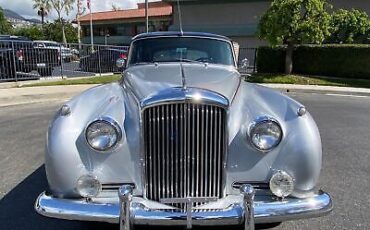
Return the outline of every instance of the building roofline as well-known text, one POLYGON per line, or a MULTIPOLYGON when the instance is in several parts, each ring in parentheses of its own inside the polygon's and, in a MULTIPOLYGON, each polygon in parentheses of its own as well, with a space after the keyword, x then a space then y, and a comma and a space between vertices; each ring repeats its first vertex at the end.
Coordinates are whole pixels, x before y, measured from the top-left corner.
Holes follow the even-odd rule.
MULTIPOLYGON (((102 21, 121 20, 125 20, 141 18, 145 18, 145 9, 141 8, 136 8, 138 9, 128 9, 113 11, 106 11, 94 12, 92 13, 93 21, 102 21)), ((168 5, 162 5, 149 8, 148 13, 150 18, 151 17, 165 17, 172 16, 173 12, 172 7, 169 3, 168 5)), ((90 22, 90 14, 87 14, 80 17, 79 16, 79 21, 83 23, 84 22, 90 22)))
MULTIPOLYGON (((194 3, 198 4, 209 3, 222 3, 245 2, 243 3, 248 2, 258 1, 265 2, 270 2, 274 0, 179 0, 180 2, 185 3, 194 3)), ((163 2, 165 2, 173 4, 177 3, 177 0, 163 0, 163 2)))

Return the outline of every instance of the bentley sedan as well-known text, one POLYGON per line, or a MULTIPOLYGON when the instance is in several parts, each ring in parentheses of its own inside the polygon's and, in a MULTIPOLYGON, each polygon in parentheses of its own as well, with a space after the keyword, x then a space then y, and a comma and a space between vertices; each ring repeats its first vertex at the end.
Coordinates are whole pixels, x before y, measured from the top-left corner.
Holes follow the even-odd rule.
POLYGON ((109 222, 120 224, 120 229, 130 230, 136 225, 183 226, 189 229, 194 226, 239 225, 246 229, 253 229, 256 223, 277 223, 295 219, 319 217, 332 211, 332 198, 317 187, 322 163, 322 149, 319 131, 311 115, 302 104, 276 91, 255 84, 247 83, 237 70, 237 51, 232 41, 225 37, 211 34, 184 32, 158 32, 139 35, 133 38, 127 59, 118 59, 116 65, 124 68, 122 78, 119 82, 96 87, 84 92, 61 107, 50 124, 47 136, 45 165, 49 188, 37 198, 35 209, 39 214, 49 217, 72 220, 109 222))

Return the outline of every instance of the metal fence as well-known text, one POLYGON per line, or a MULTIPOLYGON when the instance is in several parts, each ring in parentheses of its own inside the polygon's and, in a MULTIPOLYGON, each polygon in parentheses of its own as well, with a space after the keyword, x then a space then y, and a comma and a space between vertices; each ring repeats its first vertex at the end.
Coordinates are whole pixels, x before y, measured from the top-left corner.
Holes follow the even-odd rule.
MULTIPOLYGON (((129 47, 125 46, 95 45, 93 47, 89 44, 69 44, 65 46, 56 43, 44 41, 26 41, 0 40, 0 82, 9 81, 18 81, 45 78, 52 78, 69 77, 67 78, 90 76, 101 75, 107 73, 117 73, 123 71, 116 66, 116 60, 120 58, 126 58, 129 47)), ((252 73, 257 71, 256 66, 256 48, 240 48, 239 55, 239 71, 242 73, 252 73)))
POLYGON ((239 72, 244 73, 253 73, 257 72, 257 48, 240 48, 239 51, 238 66, 239 72), (245 64, 246 62, 246 65, 242 65, 245 64))
POLYGON ((15 81, 30 80, 44 78, 71 77, 93 76, 97 74, 100 75, 106 73, 113 73, 122 71, 115 64, 117 59, 127 57, 128 46, 119 46, 97 45, 92 46, 85 44, 69 44, 65 46, 52 42, 34 41, 36 42, 25 41, 0 40, 0 82, 9 81, 15 81))

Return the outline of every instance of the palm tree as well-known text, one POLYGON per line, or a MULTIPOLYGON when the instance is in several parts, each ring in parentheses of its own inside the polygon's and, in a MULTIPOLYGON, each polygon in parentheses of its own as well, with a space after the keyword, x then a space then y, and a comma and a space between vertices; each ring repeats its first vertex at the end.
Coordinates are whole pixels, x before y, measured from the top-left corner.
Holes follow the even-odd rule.
POLYGON ((44 24, 44 19, 47 15, 50 9, 51 9, 51 5, 49 1, 50 0, 33 0, 34 2, 33 7, 34 9, 38 9, 38 15, 42 17, 41 18, 42 24, 44 24))
POLYGON ((63 15, 64 14, 68 16, 71 11, 72 11, 74 7, 73 7, 76 0, 47 0, 51 5, 57 14, 58 18, 58 22, 61 23, 62 27, 63 40, 63 44, 67 44, 65 32, 64 21, 62 17, 63 15))

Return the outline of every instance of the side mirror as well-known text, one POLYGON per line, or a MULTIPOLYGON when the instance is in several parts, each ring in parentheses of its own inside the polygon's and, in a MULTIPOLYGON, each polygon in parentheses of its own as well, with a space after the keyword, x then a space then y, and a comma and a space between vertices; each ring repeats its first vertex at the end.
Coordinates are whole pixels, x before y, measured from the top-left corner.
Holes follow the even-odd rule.
POLYGON ((126 60, 122 58, 119 58, 118 60, 117 58, 116 65, 118 68, 124 68, 126 65, 126 60))

